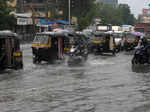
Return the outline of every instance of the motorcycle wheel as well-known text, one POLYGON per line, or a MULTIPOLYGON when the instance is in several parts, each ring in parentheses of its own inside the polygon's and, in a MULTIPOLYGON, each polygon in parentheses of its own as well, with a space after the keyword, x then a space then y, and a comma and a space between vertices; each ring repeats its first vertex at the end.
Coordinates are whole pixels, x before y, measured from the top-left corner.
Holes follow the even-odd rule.
POLYGON ((138 62, 136 58, 134 57, 133 56, 132 63, 133 65, 138 64, 138 62))

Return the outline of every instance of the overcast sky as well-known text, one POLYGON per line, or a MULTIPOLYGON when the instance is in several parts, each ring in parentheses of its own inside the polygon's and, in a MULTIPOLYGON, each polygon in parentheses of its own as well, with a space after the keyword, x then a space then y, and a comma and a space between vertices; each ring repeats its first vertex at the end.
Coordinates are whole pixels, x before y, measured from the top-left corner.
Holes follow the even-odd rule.
POLYGON ((142 9, 144 8, 148 8, 148 4, 150 3, 150 0, 119 0, 119 3, 125 3, 129 4, 129 5, 131 8, 132 13, 135 14, 136 18, 138 14, 140 14, 142 9))

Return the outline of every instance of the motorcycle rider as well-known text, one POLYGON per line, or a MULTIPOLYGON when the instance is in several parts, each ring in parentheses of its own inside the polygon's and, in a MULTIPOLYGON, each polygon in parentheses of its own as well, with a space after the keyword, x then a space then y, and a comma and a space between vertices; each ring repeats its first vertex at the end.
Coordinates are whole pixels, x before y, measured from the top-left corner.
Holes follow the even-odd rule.
POLYGON ((84 53, 84 48, 85 50, 84 45, 84 43, 82 39, 78 39, 75 41, 75 45, 77 49, 79 55, 83 55, 84 53))
POLYGON ((150 44, 144 35, 143 37, 142 35, 141 40, 141 46, 144 48, 146 53, 147 53, 148 58, 148 62, 150 65, 150 46, 149 48, 150 44))

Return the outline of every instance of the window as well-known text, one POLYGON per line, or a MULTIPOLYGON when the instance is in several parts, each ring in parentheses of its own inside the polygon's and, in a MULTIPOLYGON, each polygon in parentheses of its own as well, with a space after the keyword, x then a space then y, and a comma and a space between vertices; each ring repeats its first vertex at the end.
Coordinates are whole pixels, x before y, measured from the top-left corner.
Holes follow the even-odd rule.
POLYGON ((136 28, 135 30, 136 32, 140 32, 144 33, 144 28, 136 28))
POLYGON ((150 34, 150 28, 147 28, 146 30, 147 34, 149 32, 150 34))

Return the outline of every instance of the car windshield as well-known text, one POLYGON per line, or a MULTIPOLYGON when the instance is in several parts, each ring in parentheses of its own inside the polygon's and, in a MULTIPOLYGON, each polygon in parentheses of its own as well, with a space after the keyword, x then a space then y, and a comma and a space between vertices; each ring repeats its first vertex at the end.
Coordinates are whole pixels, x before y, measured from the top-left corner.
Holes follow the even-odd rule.
POLYGON ((48 35, 36 35, 36 36, 33 42, 36 43, 43 44, 47 44, 48 42, 48 35))

